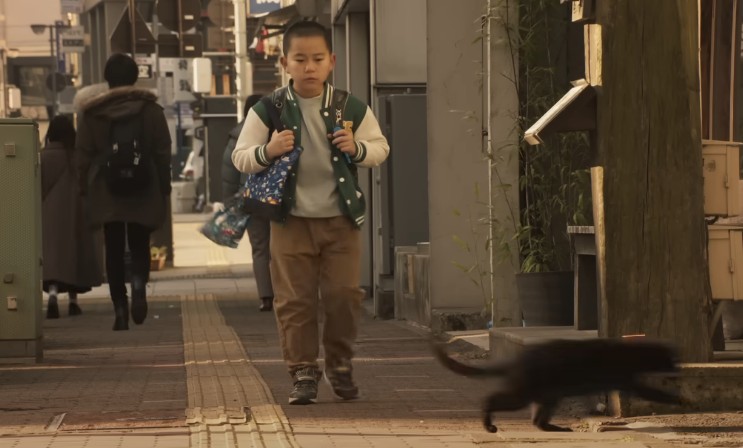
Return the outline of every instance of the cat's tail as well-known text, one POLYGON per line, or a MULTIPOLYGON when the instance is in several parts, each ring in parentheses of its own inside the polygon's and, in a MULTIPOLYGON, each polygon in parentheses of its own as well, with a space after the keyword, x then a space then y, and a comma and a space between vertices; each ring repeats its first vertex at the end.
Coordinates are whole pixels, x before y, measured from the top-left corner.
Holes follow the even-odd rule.
POLYGON ((496 376, 505 374, 508 370, 507 366, 504 364, 493 364, 481 367, 468 365, 460 362, 450 357, 445 348, 445 344, 437 343, 433 343, 432 346, 435 357, 448 369, 456 373, 466 376, 478 376, 487 375, 496 376))

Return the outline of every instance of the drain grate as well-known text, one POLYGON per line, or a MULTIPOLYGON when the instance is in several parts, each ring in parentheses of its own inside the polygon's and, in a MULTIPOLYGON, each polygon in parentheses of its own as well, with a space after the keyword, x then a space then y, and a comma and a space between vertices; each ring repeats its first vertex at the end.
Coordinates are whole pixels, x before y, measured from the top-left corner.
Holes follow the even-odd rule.
POLYGON ((170 410, 140 411, 94 412, 68 412, 59 426, 59 431, 70 431, 116 429, 145 428, 163 428, 186 427, 184 409, 174 409, 170 410))

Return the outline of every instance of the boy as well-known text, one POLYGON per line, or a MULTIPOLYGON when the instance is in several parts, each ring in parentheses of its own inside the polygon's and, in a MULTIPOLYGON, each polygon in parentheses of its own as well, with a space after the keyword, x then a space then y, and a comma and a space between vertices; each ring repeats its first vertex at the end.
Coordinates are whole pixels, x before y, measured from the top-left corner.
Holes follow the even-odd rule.
POLYGON ((283 197, 281 222, 272 222, 270 248, 275 310, 283 355, 293 380, 293 388, 289 395, 289 404, 308 404, 317 402, 317 380, 323 375, 338 398, 348 400, 358 398, 358 389, 353 381, 351 361, 363 293, 360 287, 361 226, 364 220, 365 203, 356 178, 356 166, 371 167, 380 165, 389 154, 389 147, 371 110, 361 101, 350 95, 341 102, 343 92, 337 91, 326 81, 335 65, 328 32, 322 25, 312 22, 299 22, 284 33, 282 65, 292 78, 288 86, 278 90, 271 96, 273 104, 281 110, 281 120, 287 130, 272 133, 267 143, 271 120, 265 103, 260 102, 249 112, 232 156, 233 163, 242 172, 254 173, 263 170, 275 159, 297 147, 303 148, 300 158, 288 177, 283 197), (318 291, 325 311, 323 334, 325 357, 324 376, 319 369, 318 291))

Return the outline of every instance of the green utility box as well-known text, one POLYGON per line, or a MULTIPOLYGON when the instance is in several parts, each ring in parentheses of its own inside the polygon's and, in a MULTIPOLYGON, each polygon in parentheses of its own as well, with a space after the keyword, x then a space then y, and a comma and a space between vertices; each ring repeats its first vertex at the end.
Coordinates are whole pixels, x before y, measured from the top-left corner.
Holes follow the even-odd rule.
POLYGON ((26 119, 0 119, 0 361, 40 361, 42 357, 42 335, 41 330, 42 308, 42 274, 41 257, 42 251, 41 228, 41 179, 38 124, 34 121, 26 119))

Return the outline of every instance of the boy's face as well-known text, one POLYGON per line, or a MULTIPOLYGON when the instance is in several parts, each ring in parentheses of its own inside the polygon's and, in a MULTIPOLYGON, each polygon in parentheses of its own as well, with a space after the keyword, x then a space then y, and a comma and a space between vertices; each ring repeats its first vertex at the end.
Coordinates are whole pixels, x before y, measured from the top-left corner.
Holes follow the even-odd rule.
POLYGON ((336 58, 335 54, 331 54, 324 38, 319 36, 311 36, 309 37, 293 37, 290 42, 288 54, 281 57, 281 64, 294 81, 293 88, 300 96, 307 98, 315 97, 323 93, 323 85, 334 68, 336 58))

